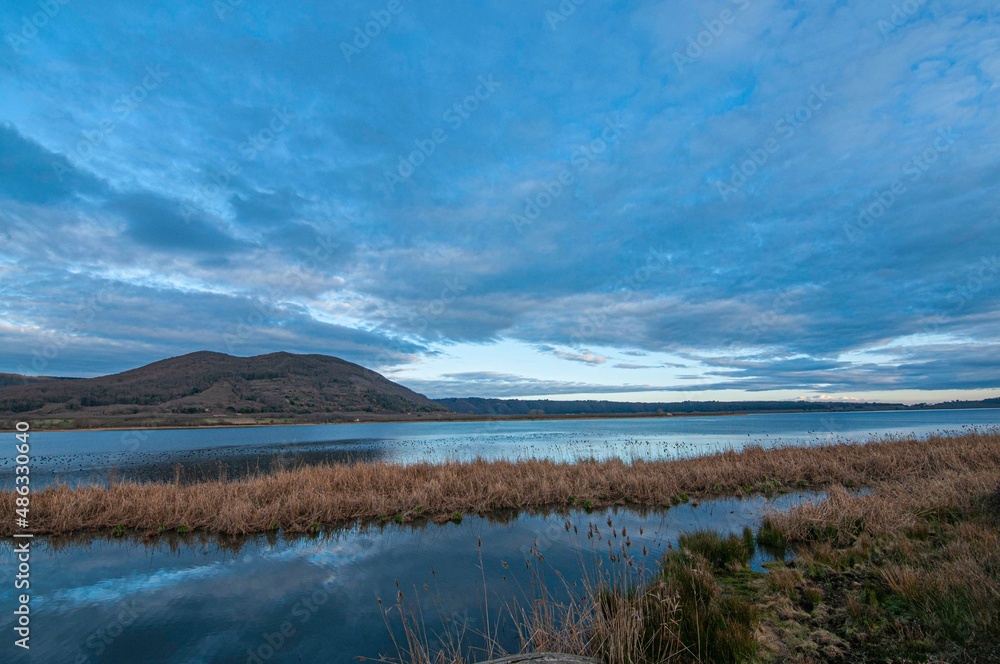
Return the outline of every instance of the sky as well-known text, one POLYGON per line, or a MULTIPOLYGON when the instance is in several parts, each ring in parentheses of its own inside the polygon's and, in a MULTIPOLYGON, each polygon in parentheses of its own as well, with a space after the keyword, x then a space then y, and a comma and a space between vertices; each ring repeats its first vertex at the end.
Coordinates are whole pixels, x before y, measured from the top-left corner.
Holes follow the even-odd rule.
POLYGON ((652 401, 788 398, 917 402, 997 396, 1000 386, 1000 2, 976 0, 840 0, 836 2, 717 0, 696 3, 589 0, 505 2, 358 2, 5 0, 0 18, 0 372, 94 377, 200 349, 245 356, 277 351, 330 354, 368 366, 428 396, 595 398, 652 401))

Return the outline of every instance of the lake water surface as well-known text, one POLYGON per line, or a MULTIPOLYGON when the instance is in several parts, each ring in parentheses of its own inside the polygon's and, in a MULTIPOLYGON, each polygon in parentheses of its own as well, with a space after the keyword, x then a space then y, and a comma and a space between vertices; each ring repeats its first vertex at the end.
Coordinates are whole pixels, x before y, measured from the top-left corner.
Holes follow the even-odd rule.
MULTIPOLYGON (((757 522, 765 508, 786 508, 807 497, 791 494, 774 498, 724 499, 645 513, 628 509, 516 515, 507 519, 468 517, 458 524, 341 529, 312 538, 259 537, 234 545, 210 537, 170 536, 153 541, 36 539, 31 570, 32 662, 183 663, 344 662, 397 654, 376 598, 389 608, 401 590, 408 604, 418 600, 432 642, 448 620, 474 631, 490 630, 508 648, 517 645, 511 626, 497 619, 506 601, 533 596, 538 582, 555 594, 573 592, 582 575, 614 565, 608 554, 625 550, 636 566, 652 570, 680 533, 701 527, 732 533, 757 522)), ((364 459, 406 463, 478 458, 674 458, 705 454, 748 445, 808 445, 885 436, 918 436, 1000 425, 1000 410, 975 410, 761 415, 718 417, 455 423, 402 423, 224 429, 32 433, 33 480, 106 481, 112 468, 117 476, 151 479, 172 476, 174 463, 182 463, 186 477, 243 471, 306 462, 364 459)), ((15 607, 13 544, 0 541, 0 607, 15 607)), ((13 640, 11 610, 0 610, 0 631, 13 640)), ((390 623, 399 626, 395 612, 390 608, 390 623)))
MULTIPOLYGON (((421 610, 433 644, 446 618, 480 632, 487 630, 486 615, 490 616, 489 632, 516 652, 516 632, 499 616, 507 601, 533 597, 533 582, 542 581, 557 595, 564 595, 583 575, 624 563, 610 561, 609 552, 621 553, 623 544, 634 565, 651 570, 680 533, 703 527, 734 533, 756 522, 766 507, 784 508, 802 498, 791 493, 769 501, 761 497, 712 501, 643 514, 626 509, 513 517, 505 522, 468 516, 459 524, 350 529, 312 538, 257 538, 229 548, 212 539, 166 538, 150 544, 121 540, 102 540, 81 544, 36 540, 31 569, 32 662, 134 664, 237 664, 268 662, 351 662, 357 656, 397 655, 376 598, 389 607, 401 589, 408 604, 421 610), (587 537, 593 524, 600 536, 587 537)), ((14 557, 9 541, 0 543, 0 617, 0 632, 12 639, 14 557)), ((390 610, 390 623, 398 627, 398 614, 390 610)), ((764 558, 760 553, 753 562, 759 567, 764 558)))
MULTIPOLYGON (((32 432, 33 480, 36 487, 58 479, 71 483, 86 481, 106 482, 110 476, 145 480, 174 479, 179 463, 185 480, 239 475, 280 466, 322 462, 337 463, 355 460, 382 461, 404 464, 453 460, 542 458, 567 461, 589 458, 659 459, 697 456, 757 443, 764 446, 821 444, 841 440, 862 440, 889 435, 925 436, 934 433, 1000 425, 1000 409, 970 409, 962 410, 894 411, 842 413, 767 414, 728 416, 431 423, 427 422, 157 430, 32 432)), ((0 459, 0 482, 11 482, 13 458, 7 455, 0 459)))

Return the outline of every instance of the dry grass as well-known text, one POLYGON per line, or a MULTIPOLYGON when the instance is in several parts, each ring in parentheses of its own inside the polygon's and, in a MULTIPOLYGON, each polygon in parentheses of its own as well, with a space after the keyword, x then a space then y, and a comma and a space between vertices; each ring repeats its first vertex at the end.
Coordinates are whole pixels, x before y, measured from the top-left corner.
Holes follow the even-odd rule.
POLYGON ((523 652, 558 652, 592 657, 608 664, 651 664, 659 662, 744 662, 752 659, 758 648, 756 637, 758 613, 753 605, 727 591, 717 578, 721 571, 702 556, 682 549, 672 552, 664 558, 662 570, 650 581, 631 570, 621 567, 618 576, 585 583, 584 592, 567 602, 537 601, 515 618, 519 620, 523 652))
POLYGON ((923 660, 941 658, 948 661, 996 661, 1000 654, 1000 473, 995 466, 972 464, 965 470, 945 462, 931 467, 927 477, 912 476, 875 485, 869 494, 856 495, 834 486, 822 501, 802 504, 787 512, 770 514, 762 530, 769 539, 783 539, 796 548, 798 556, 789 566, 771 571, 767 584, 790 600, 777 613, 790 617, 807 605, 811 613, 775 625, 774 631, 784 635, 779 654, 788 661, 813 661, 793 655, 812 649, 817 660, 836 659, 846 651, 865 654, 869 661, 923 660), (836 634, 840 646, 826 646, 828 653, 807 637, 793 638, 792 623, 820 625, 836 634), (805 593, 824 598, 821 606, 817 600, 802 601, 805 593))
POLYGON ((824 500, 804 502, 786 513, 774 513, 767 518, 767 527, 777 527, 789 543, 823 541, 835 546, 847 546, 856 542, 860 536, 884 537, 902 533, 918 537, 927 527, 928 520, 947 520, 983 503, 985 497, 996 488, 1000 477, 998 467, 970 464, 967 468, 947 467, 927 476, 909 477, 877 484, 870 493, 858 495, 838 486, 831 486, 824 500), (915 479, 923 480, 916 486, 915 479))
MULTIPOLYGON (((746 572, 747 537, 737 535, 725 537, 704 530, 684 544, 666 554, 658 570, 646 570, 636 564, 623 543, 611 566, 586 571, 580 585, 563 583, 561 594, 543 579, 544 556, 533 550, 529 565, 535 572, 531 594, 509 600, 493 623, 495 630, 501 622, 513 622, 518 639, 517 653, 564 653, 610 664, 706 663, 733 663, 751 661, 758 650, 758 611, 752 604, 728 591, 717 577, 723 574, 746 572), (731 551, 736 555, 711 560, 701 552, 731 551)), ((392 664, 462 664, 507 655, 493 631, 478 632, 461 625, 447 625, 443 632, 428 633, 421 603, 398 592, 396 603, 382 612, 396 647, 394 656, 378 660, 392 664)))
MULTIPOLYGON (((568 506, 594 507, 611 504, 665 506, 677 502, 679 496, 701 497, 823 487, 889 485, 904 493, 912 482, 951 475, 963 478, 964 485, 943 484, 931 503, 949 505, 977 486, 975 478, 1000 469, 1000 432, 975 432, 953 437, 936 437, 925 441, 897 440, 807 448, 763 449, 756 447, 699 458, 673 461, 589 461, 567 463, 533 460, 507 462, 481 461, 415 465, 365 464, 308 467, 233 481, 218 480, 195 483, 120 483, 108 488, 55 486, 33 494, 31 506, 32 528, 35 533, 63 533, 109 529, 145 532, 198 530, 229 534, 259 533, 279 529, 298 533, 356 521, 432 519, 446 520, 462 514, 568 506)), ((841 510, 839 503, 831 502, 817 512, 798 511, 800 522, 784 524, 793 538, 807 534, 810 519, 827 519, 822 510, 841 510)), ((0 492, 0 536, 11 536, 14 522, 15 492, 0 492)), ((890 528, 896 515, 852 502, 870 528, 890 528)), ((845 500, 846 493, 832 488, 832 501, 845 500)), ((849 532, 851 524, 840 521, 836 527, 849 532)))
MULTIPOLYGON (((771 514, 757 533, 757 542, 781 548, 790 543, 798 554, 790 563, 771 563, 768 575, 753 573, 745 566, 755 545, 749 533, 724 537, 708 532, 685 533, 663 560, 660 572, 651 577, 632 567, 617 566, 618 573, 585 582, 580 593, 560 602, 546 591, 511 609, 523 652, 557 651, 594 657, 608 664, 641 664, 666 661, 687 662, 1000 661, 1000 470, 997 435, 972 434, 952 439, 766 453, 796 464, 808 461, 812 469, 811 485, 829 484, 826 498, 771 514), (869 492, 848 492, 841 484, 870 485, 869 492)), ((466 663, 461 647, 444 653, 423 649, 419 658, 403 652, 395 661, 407 664, 466 663)), ((724 456, 663 466, 693 466, 704 473, 698 483, 733 471, 724 456)), ((765 484, 791 479, 768 468, 765 484)), ((671 484, 668 491, 698 491, 689 485, 671 484)), ((758 474, 762 469, 747 463, 741 471, 758 474)), ((757 450, 745 456, 759 462, 757 450)))

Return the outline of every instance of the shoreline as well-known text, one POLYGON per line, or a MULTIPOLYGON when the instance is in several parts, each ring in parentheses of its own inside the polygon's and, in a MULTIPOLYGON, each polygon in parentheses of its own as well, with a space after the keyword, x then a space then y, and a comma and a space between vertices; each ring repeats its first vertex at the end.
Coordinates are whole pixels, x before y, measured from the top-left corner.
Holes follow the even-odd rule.
MULTIPOLYGON (((213 424, 203 423, 187 425, 175 423, 168 423, 161 426, 156 425, 134 426, 37 428, 33 426, 31 431, 48 433, 108 431, 222 429, 280 427, 331 426, 366 424, 417 423, 448 423, 514 421, 536 421, 594 419, 641 419, 687 417, 731 417, 770 413, 804 413, 810 411, 760 411, 762 412, 688 413, 648 413, 541 415, 492 415, 454 414, 450 417, 390 417, 383 419, 360 419, 356 421, 343 420, 324 422, 281 422, 223 423, 213 424)), ((30 423, 32 418, 23 418, 19 421, 26 421, 30 423)), ((857 411, 828 411, 832 412, 859 412, 857 411)), ((882 411, 862 411, 866 412, 884 412, 882 411)))
MULTIPOLYGON (((875 487, 890 481, 931 479, 942 472, 994 472, 1000 481, 1000 433, 995 430, 921 439, 882 439, 871 442, 766 449, 756 446, 688 459, 625 462, 619 459, 563 463, 536 460, 423 463, 404 466, 386 463, 314 466, 268 473, 234 480, 209 480, 185 484, 165 482, 120 482, 107 488, 55 486, 32 493, 32 533, 39 535, 110 531, 154 535, 170 531, 236 535, 272 532, 309 532, 367 522, 460 521, 463 514, 485 514, 562 507, 596 508, 615 505, 662 507, 713 497, 820 490, 839 485, 850 489, 875 487)), ((0 538, 13 536, 16 492, 0 491, 0 538)))
MULTIPOLYGON (((185 424, 172 422, 161 425, 73 427, 67 426, 55 428, 36 427, 32 424, 32 432, 56 433, 69 432, 182 430, 225 429, 276 427, 404 423, 501 422, 592 420, 696 418, 705 417, 742 417, 754 415, 803 414, 883 413, 941 411, 996 410, 1000 408, 991 406, 977 406, 965 408, 913 408, 854 410, 849 409, 829 410, 769 410, 737 412, 646 413, 597 414, 483 415, 453 413, 445 416, 431 417, 388 416, 384 418, 360 419, 356 421, 341 420, 324 422, 301 421, 297 422, 232 422, 185 424)), ((8 422, 40 420, 47 419, 40 417, 11 417, 8 422)))

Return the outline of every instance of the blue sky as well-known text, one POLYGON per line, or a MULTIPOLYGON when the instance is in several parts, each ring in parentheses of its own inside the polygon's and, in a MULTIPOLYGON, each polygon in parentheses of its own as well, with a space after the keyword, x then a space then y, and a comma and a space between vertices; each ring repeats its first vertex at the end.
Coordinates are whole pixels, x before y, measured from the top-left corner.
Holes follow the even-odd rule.
POLYGON ((6 1, 0 19, 0 371, 95 376, 203 348, 245 356, 279 350, 333 354, 363 364, 430 396, 539 396, 646 400, 795 398, 925 400, 996 395, 1000 375, 1000 4, 975 0, 624 2, 266 2, 262 0, 132 3, 103 0, 6 1))

